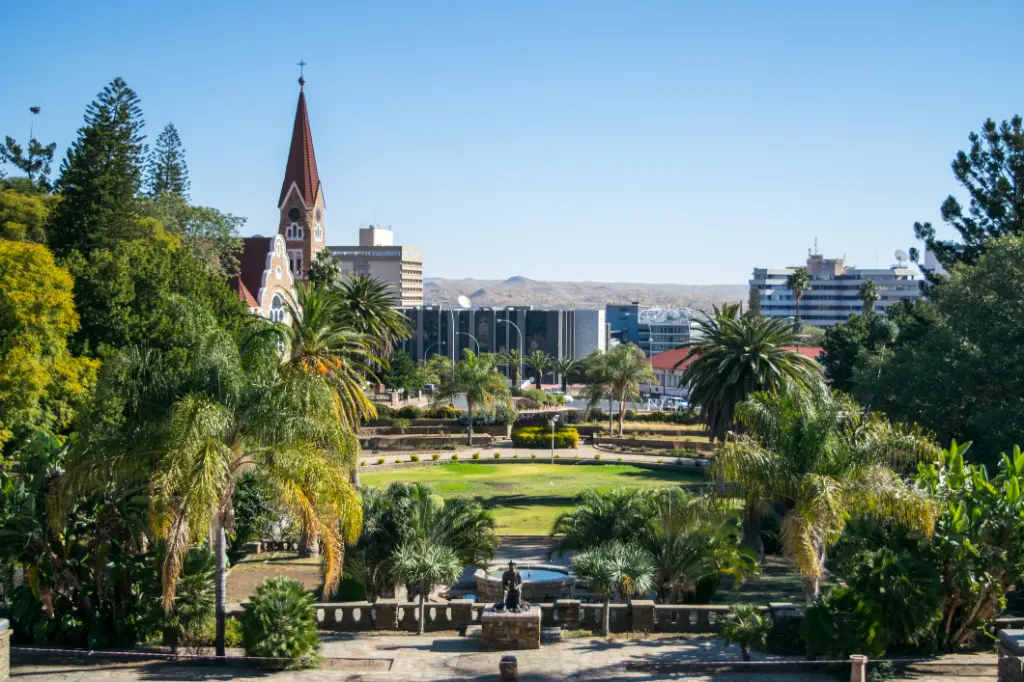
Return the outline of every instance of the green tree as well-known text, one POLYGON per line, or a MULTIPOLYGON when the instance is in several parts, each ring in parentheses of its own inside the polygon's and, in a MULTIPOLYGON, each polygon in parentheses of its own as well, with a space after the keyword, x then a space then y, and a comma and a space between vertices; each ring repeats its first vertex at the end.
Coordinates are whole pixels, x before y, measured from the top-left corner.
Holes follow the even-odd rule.
POLYGON ((511 349, 500 355, 500 364, 507 367, 514 386, 518 387, 520 382, 520 370, 523 363, 524 359, 519 351, 515 349, 511 349))
POLYGON ((568 383, 578 378, 578 374, 581 368, 581 361, 565 356, 553 360, 551 364, 552 370, 560 379, 562 393, 568 394, 568 383))
POLYGON ((57 196, 37 193, 26 194, 13 189, 0 190, 0 239, 15 241, 45 242, 45 227, 52 207, 59 200, 57 196))
POLYGON ((619 413, 618 417, 619 435, 623 434, 623 425, 628 401, 638 397, 641 383, 653 384, 657 383, 650 361, 639 347, 632 344, 619 344, 605 355, 605 369, 607 376, 609 393, 619 402, 619 413))
POLYGON ((969 134, 970 150, 958 152, 951 165, 956 182, 966 191, 970 199, 966 212, 958 200, 950 194, 940 208, 942 220, 959 234, 960 243, 937 238, 935 228, 928 222, 914 224, 915 237, 923 241, 944 268, 951 270, 957 263, 974 264, 986 250, 991 240, 1011 235, 1024 236, 1024 124, 1020 115, 998 125, 989 118, 983 123, 981 132, 969 134))
POLYGON ((615 593, 630 601, 633 596, 645 594, 654 587, 654 567, 650 556, 645 550, 637 546, 618 542, 610 542, 582 552, 572 558, 572 568, 579 580, 589 586, 592 591, 602 597, 604 602, 602 617, 602 633, 606 638, 610 633, 610 600, 615 593))
POLYGON ((632 542, 641 535, 648 523, 655 515, 654 501, 648 491, 630 488, 623 488, 607 491, 586 489, 576 499, 572 510, 559 515, 554 522, 551 532, 553 541, 549 556, 581 551, 613 541, 632 542))
POLYGON ((747 317, 759 317, 761 314, 761 300, 759 288, 751 286, 749 291, 748 300, 748 306, 747 317))
POLYGON ((48 243, 59 259, 75 251, 87 254, 97 247, 117 248, 126 241, 147 235, 148 230, 138 219, 135 199, 141 184, 141 173, 146 150, 142 130, 144 125, 137 95, 122 79, 116 77, 87 108, 85 122, 62 164, 56 187, 63 197, 52 214, 48 231, 48 243))
POLYGON ((195 259, 207 265, 212 274, 220 278, 227 279, 237 274, 242 241, 239 235, 246 222, 246 218, 222 212, 212 207, 191 206, 183 196, 165 192, 153 198, 144 198, 138 202, 141 214, 157 219, 166 232, 179 238, 188 248, 195 259))
MULTIPOLYGON (((26 174, 29 184, 43 191, 50 191, 49 176, 56 146, 56 142, 44 145, 35 138, 33 121, 27 146, 24 150, 12 137, 6 136, 5 143, 0 145, 0 162, 10 163, 26 174)), ((41 108, 33 105, 30 109, 33 119, 40 114, 41 108)))
POLYGON ((740 645, 742 661, 751 661, 750 649, 763 650, 767 642, 767 638, 772 625, 771 618, 761 612, 755 605, 742 603, 732 606, 732 618, 726 619, 721 626, 724 646, 728 647, 734 642, 740 645))
POLYGON ((716 308, 713 315, 697 319, 693 323, 699 333, 693 342, 683 345, 691 350, 675 367, 684 367, 679 383, 689 387, 689 402, 700 408, 701 418, 713 438, 724 441, 733 423, 734 407, 756 391, 778 389, 787 378, 802 384, 812 383, 821 372, 814 361, 786 348, 794 343, 794 330, 786 321, 772 318, 741 318, 716 308))
MULTIPOLYGON (((855 368, 864 362, 865 358, 884 349, 893 350, 898 338, 901 334, 899 323, 890 316, 884 316, 873 313, 866 313, 862 315, 851 315, 845 323, 833 325, 825 330, 819 361, 829 382, 834 389, 846 392, 854 392, 856 385, 854 379, 855 368)), ((895 313, 894 309, 890 308, 890 314, 895 313)))
POLYGON ((172 608, 182 561, 189 547, 212 535, 217 562, 217 654, 223 656, 226 572, 225 528, 230 524, 233 490, 239 478, 252 469, 264 470, 280 493, 282 503, 324 542, 324 595, 331 595, 339 583, 345 542, 356 542, 361 528, 361 505, 345 474, 355 446, 350 434, 338 428, 330 384, 318 375, 280 371, 280 350, 268 337, 254 336, 238 344, 203 311, 183 307, 180 312, 194 331, 192 345, 167 353, 141 347, 128 348, 107 360, 97 390, 96 418, 83 419, 83 432, 68 467, 59 500, 113 487, 134 495, 140 486, 149 492, 148 519, 155 540, 167 544, 162 570, 162 596, 165 609, 172 608), (115 410, 117 418, 105 417, 115 410))
POLYGON ((175 195, 187 201, 189 197, 190 182, 185 155, 185 151, 176 128, 172 122, 167 124, 156 140, 155 145, 147 161, 145 186, 147 195, 156 199, 165 193, 175 195))
POLYGON ((787 381, 778 392, 766 391, 755 393, 736 408, 736 419, 747 433, 727 442, 717 453, 712 468, 726 482, 737 484, 744 497, 748 522, 752 525, 763 502, 784 504, 788 510, 782 524, 782 548, 803 576, 808 604, 817 599, 828 550, 839 538, 851 513, 871 513, 903 523, 930 536, 935 520, 934 504, 905 485, 889 466, 904 467, 935 457, 939 450, 933 441, 917 427, 891 423, 876 413, 865 417, 851 396, 831 391, 819 382, 806 389, 787 381))
POLYGON ((367 338, 375 356, 385 362, 391 358, 395 345, 399 342, 411 337, 412 333, 411 323, 403 313, 395 308, 393 285, 365 274, 354 274, 338 283, 335 289, 338 299, 341 322, 367 338))
POLYGON ((530 353, 525 359, 526 363, 534 369, 536 380, 536 387, 539 391, 542 387, 542 381, 545 371, 551 366, 552 358, 543 350, 537 349, 530 353))
POLYGON ((395 579, 414 586, 418 595, 419 634, 425 634, 425 600, 436 584, 451 583, 458 579, 462 572, 463 566, 453 551, 445 545, 414 542, 408 544, 404 544, 396 550, 392 562, 392 571, 395 579))
POLYGON ((881 299, 880 292, 878 285, 873 280, 867 280, 859 287, 859 296, 862 302, 862 313, 866 315, 873 313, 875 308, 875 303, 881 299))
POLYGON ((440 374, 438 387, 433 397, 434 406, 450 403, 460 396, 464 396, 467 402, 468 424, 468 444, 472 446, 473 434, 473 419, 475 408, 490 409, 498 399, 509 397, 509 391, 501 374, 497 371, 491 358, 477 356, 471 351, 466 349, 462 360, 457 363, 454 369, 448 368, 440 374))
POLYGON ((811 289, 811 282, 806 268, 801 267, 796 269, 793 273, 788 276, 786 282, 786 287, 792 291, 795 303, 795 311, 794 328, 796 332, 799 332, 801 327, 800 304, 805 292, 811 289))
POLYGON ((581 372, 584 385, 583 397, 587 400, 586 413, 590 414, 597 410, 602 400, 608 400, 609 433, 612 433, 613 417, 612 403, 613 397, 610 387, 610 379, 607 354, 595 349, 583 359, 581 372))
POLYGON ((330 286, 335 285, 341 281, 342 274, 340 267, 333 257, 329 249, 320 249, 315 255, 309 269, 307 276, 310 283, 317 285, 325 285, 330 286))

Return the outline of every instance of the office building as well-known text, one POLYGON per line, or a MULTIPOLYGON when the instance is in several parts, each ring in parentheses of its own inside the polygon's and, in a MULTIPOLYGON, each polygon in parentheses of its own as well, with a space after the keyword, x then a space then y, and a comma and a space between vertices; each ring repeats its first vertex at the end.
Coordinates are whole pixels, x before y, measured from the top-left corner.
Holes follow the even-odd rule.
MULTIPOLYGON (((804 324, 821 327, 826 327, 846 321, 850 314, 863 312, 863 303, 860 297, 860 288, 865 281, 873 281, 878 286, 880 298, 875 304, 875 310, 881 312, 886 308, 902 300, 912 300, 921 296, 919 273, 901 262, 884 269, 864 269, 847 266, 843 259, 829 259, 815 253, 809 253, 806 266, 811 285, 800 300, 800 317, 804 324)), ((786 286, 787 278, 797 270, 797 266, 782 268, 755 268, 749 284, 751 291, 751 304, 758 303, 761 316, 788 319, 796 316, 796 302, 792 291, 786 286)))
POLYGON ((420 249, 395 245, 393 233, 390 228, 372 225, 359 229, 359 246, 328 246, 329 250, 340 268, 344 277, 346 273, 365 274, 392 285, 396 306, 415 306, 423 304, 423 253, 420 249))
POLYGON ((690 322, 687 314, 678 311, 668 312, 660 309, 644 307, 637 302, 617 305, 607 304, 605 313, 613 343, 632 343, 640 347, 648 356, 676 348, 690 340, 690 322))

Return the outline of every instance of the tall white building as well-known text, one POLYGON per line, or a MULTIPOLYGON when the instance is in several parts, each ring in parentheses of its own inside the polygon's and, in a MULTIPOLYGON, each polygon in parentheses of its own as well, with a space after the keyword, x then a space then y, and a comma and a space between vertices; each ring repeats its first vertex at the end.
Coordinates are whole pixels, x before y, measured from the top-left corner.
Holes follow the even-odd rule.
MULTIPOLYGON (((847 266, 843 259, 827 259, 818 254, 809 254, 806 265, 812 288, 804 292, 800 305, 800 317, 805 324, 820 327, 826 327, 846 321, 851 313, 860 313, 864 307, 860 297, 860 287, 867 280, 874 281, 879 290, 880 300, 875 303, 875 309, 880 312, 901 300, 915 299, 921 296, 919 272, 900 263, 885 269, 862 269, 847 266)), ((786 286, 786 279, 797 270, 797 266, 782 268, 755 268, 749 284, 752 292, 751 301, 756 300, 752 293, 756 291, 761 316, 777 318, 793 318, 796 314, 796 303, 792 291, 786 286)))
POLYGON ((359 228, 359 246, 328 246, 331 254, 339 266, 342 273, 368 274, 393 286, 393 294, 396 306, 415 306, 423 304, 423 253, 421 249, 395 245, 392 230, 371 225, 366 228, 359 228))

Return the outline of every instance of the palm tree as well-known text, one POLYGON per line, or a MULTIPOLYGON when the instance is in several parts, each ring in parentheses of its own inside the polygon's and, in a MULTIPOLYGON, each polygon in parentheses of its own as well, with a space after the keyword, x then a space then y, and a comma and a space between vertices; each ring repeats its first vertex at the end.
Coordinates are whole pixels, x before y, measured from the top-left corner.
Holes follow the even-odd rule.
POLYGON ((259 468, 272 479, 284 505, 324 541, 324 595, 332 595, 340 579, 345 541, 354 542, 359 536, 362 516, 359 501, 345 474, 357 445, 337 419, 332 386, 316 373, 280 372, 280 349, 258 333, 239 346, 204 312, 186 311, 201 320, 195 327, 196 339, 184 357, 141 348, 128 348, 107 360, 97 390, 97 401, 121 407, 121 418, 115 425, 100 420, 87 426, 77 444, 62 486, 61 499, 113 487, 135 495, 140 487, 148 491, 151 538, 166 545, 161 573, 164 608, 172 609, 177 581, 187 549, 212 535, 216 559, 217 654, 223 656, 226 577, 225 528, 232 524, 232 491, 240 476, 259 468))
POLYGON ((794 272, 787 277, 786 285, 793 293, 795 304, 795 313, 794 327, 795 331, 799 332, 801 326, 800 305, 801 300, 806 291, 811 289, 811 282, 806 268, 796 268, 794 272))
POLYGON ((639 347, 632 344, 620 344, 606 354, 606 367, 609 391, 619 403, 619 435, 623 434, 623 424, 628 400, 639 396, 640 383, 657 383, 653 371, 650 361, 639 347))
POLYGON ((392 563, 393 577, 397 580, 415 586, 419 603, 419 634, 425 634, 425 600, 435 585, 442 583, 451 583, 458 579, 462 572, 463 566, 452 549, 443 545, 418 541, 404 544, 395 551, 392 563))
POLYGON ((880 290, 877 284, 871 280, 867 280, 859 287, 859 296, 863 303, 862 310, 862 314, 866 314, 873 313, 875 309, 875 303, 881 299, 880 290))
POLYGON ((484 568, 493 556, 499 543, 494 515, 483 508, 476 500, 458 497, 444 500, 428 485, 392 482, 385 491, 369 488, 363 490, 363 509, 364 529, 357 545, 365 569, 364 580, 369 596, 390 593, 393 588, 391 562, 398 547, 415 541, 448 547, 455 553, 462 565, 484 568))
POLYGON ((724 440, 733 423, 733 412, 736 405, 756 391, 777 389, 787 378, 803 384, 816 380, 822 371, 814 361, 785 347, 794 344, 794 330, 785 320, 763 317, 749 318, 727 315, 716 307, 714 315, 696 319, 693 323, 699 331, 698 338, 683 346, 691 350, 674 368, 685 365, 679 384, 688 386, 690 403, 700 407, 701 418, 713 439, 724 440))
POLYGON ((599 350, 594 350, 581 361, 581 373, 585 387, 583 394, 587 401, 586 413, 590 413, 597 408, 601 401, 607 399, 608 403, 609 433, 611 433, 613 424, 612 395, 610 390, 609 377, 606 354, 599 350))
POLYGON ((631 488, 622 488, 608 491, 586 489, 577 498, 573 509, 558 516, 553 524, 551 535, 554 540, 548 556, 583 550, 612 541, 630 542, 639 536, 654 513, 651 494, 647 491, 631 488))
POLYGON ((515 349, 510 349, 500 355, 500 364, 507 367, 514 386, 519 386, 520 369, 524 361, 520 352, 515 349))
POLYGON ((935 458, 940 448, 919 427, 892 424, 879 414, 863 415, 853 398, 816 382, 808 389, 787 381, 778 392, 758 392, 736 407, 736 418, 749 433, 727 443, 717 453, 713 468, 725 480, 737 484, 745 496, 748 511, 759 501, 779 503, 789 509, 783 520, 782 539, 785 554, 792 559, 803 576, 808 604, 817 598, 828 549, 839 538, 848 518, 861 513, 899 522, 930 536, 936 514, 933 503, 908 486, 891 470, 894 466, 905 475, 915 463, 935 458))
POLYGON ((722 624, 721 629, 725 647, 729 646, 734 642, 739 644, 741 648, 741 656, 743 661, 751 661, 750 648, 764 649, 767 641, 767 637, 772 626, 771 618, 760 611, 756 606, 749 604, 737 604, 732 608, 733 618, 725 620, 722 624))
POLYGON ((652 556, 659 596, 665 603, 679 603, 685 595, 694 591, 701 580, 721 575, 733 576, 735 586, 759 571, 756 555, 749 549, 742 546, 743 536, 740 515, 730 499, 708 494, 694 496, 681 488, 663 488, 653 493, 653 514, 638 537, 638 541, 652 556))
POLYGON ((602 634, 607 637, 610 633, 610 598, 617 592, 620 597, 630 600, 633 596, 645 594, 653 588, 654 567, 651 558, 645 550, 637 546, 616 541, 604 544, 577 555, 572 559, 572 568, 578 579, 588 585, 593 592, 603 597, 604 605, 602 616, 602 634))
POLYGON ((444 404, 452 401, 460 395, 466 397, 468 418, 468 444, 472 446, 474 407, 488 408, 499 398, 508 397, 510 393, 501 374, 497 371, 493 362, 488 357, 479 357, 466 348, 462 361, 458 362, 455 368, 440 372, 438 388, 433 397, 434 405, 444 404))
POLYGON ((542 378, 547 368, 551 365, 552 359, 547 353, 542 350, 538 349, 528 355, 526 359, 527 364, 534 368, 536 379, 536 387, 539 391, 542 387, 542 378))
POLYGON ((341 323, 369 339, 373 353, 383 361, 389 360, 397 343, 412 336, 412 328, 408 318, 395 308, 395 295, 392 284, 386 283, 367 274, 351 274, 339 283, 332 289, 337 296, 341 323))
POLYGON ((551 364, 552 371, 560 377, 561 389, 564 394, 567 394, 570 377, 574 376, 580 367, 580 361, 571 358, 567 356, 559 358, 553 360, 551 364))

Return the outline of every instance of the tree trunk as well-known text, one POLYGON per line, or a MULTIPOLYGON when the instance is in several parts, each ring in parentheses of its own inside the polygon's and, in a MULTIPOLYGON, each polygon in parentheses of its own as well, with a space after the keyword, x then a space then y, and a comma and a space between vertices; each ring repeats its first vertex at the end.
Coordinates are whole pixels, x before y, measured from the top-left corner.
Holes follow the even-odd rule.
POLYGON ((620 438, 623 434, 623 427, 626 410, 625 396, 623 395, 619 397, 620 407, 618 422, 619 420, 619 432, 620 438))
POLYGON ((468 424, 468 446, 472 447, 473 443, 473 405, 471 401, 467 400, 468 424))
POLYGON ((425 633, 425 596, 424 598, 425 591, 421 585, 419 599, 419 634, 422 635, 425 633))
POLYGON ((795 309, 794 332, 799 333, 801 328, 800 305, 800 296, 795 294, 794 293, 795 303, 795 309))
POLYGON ((746 645, 741 645, 741 656, 743 661, 747 662, 751 661, 751 657, 749 649, 746 645))
POLYGON ((756 508, 748 508, 745 512, 743 518, 743 545, 748 547, 759 555, 762 565, 765 559, 765 552, 763 543, 760 534, 761 520, 756 508))
POLYGON ((353 486, 358 489, 360 486, 359 461, 359 457, 360 451, 357 450, 350 474, 350 481, 353 486))
POLYGON ((542 390, 542 372, 538 367, 537 374, 537 388, 538 390, 542 390))
POLYGON ((614 421, 613 402, 613 398, 609 395, 608 401, 609 407, 609 436, 614 435, 614 421))
POLYGON ((216 656, 225 657, 226 597, 226 575, 227 571, 226 560, 226 539, 225 534, 223 512, 219 511, 215 513, 213 531, 214 535, 215 565, 215 644, 216 656))
POLYGON ((812 605, 817 601, 820 591, 820 580, 817 578, 804 578, 804 587, 806 602, 808 606, 812 605))
POLYGON ((605 598, 602 616, 602 630, 603 636, 607 637, 610 636, 610 596, 605 598))
POLYGON ((302 557, 318 557, 320 553, 320 547, 319 534, 315 528, 307 528, 304 522, 299 545, 299 555, 302 557))

